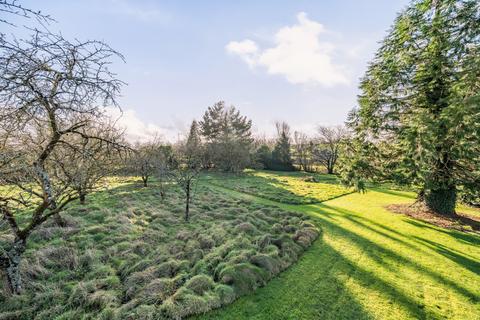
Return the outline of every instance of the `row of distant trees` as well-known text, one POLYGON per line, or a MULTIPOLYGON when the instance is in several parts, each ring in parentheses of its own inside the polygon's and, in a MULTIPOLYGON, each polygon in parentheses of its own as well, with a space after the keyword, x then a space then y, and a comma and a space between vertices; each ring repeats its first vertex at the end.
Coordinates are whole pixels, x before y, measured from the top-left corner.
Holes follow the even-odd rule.
POLYGON ((345 127, 341 126, 328 127, 324 126, 319 126, 315 135, 310 136, 302 132, 296 131, 291 134, 290 126, 285 122, 276 123, 277 134, 277 138, 271 140, 263 139, 256 141, 258 145, 254 155, 254 164, 265 169, 286 171, 301 170, 307 172, 324 172, 330 174, 335 173, 336 167, 342 154, 342 150, 350 137, 349 132, 345 127))

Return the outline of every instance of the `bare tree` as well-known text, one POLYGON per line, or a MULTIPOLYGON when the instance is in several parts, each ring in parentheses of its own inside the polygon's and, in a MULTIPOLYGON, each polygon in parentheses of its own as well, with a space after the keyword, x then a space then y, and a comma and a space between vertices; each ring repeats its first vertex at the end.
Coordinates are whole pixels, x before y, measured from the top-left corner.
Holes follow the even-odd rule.
POLYGON ((155 175, 158 181, 161 199, 164 200, 166 196, 167 188, 169 181, 170 183, 171 171, 172 149, 171 145, 162 145, 158 150, 156 157, 155 155, 154 167, 156 172, 155 175))
POLYGON ((194 187, 198 181, 199 174, 202 168, 202 158, 201 145, 196 143, 191 143, 190 135, 186 142, 178 144, 174 149, 170 162, 170 174, 173 179, 185 194, 185 211, 184 218, 187 223, 189 220, 189 216, 190 204, 194 194, 194 187))
MULTIPOLYGON (((18 1, 14 0, 0 0, 0 14, 7 16, 20 16, 24 18, 31 18, 33 17, 42 22, 48 22, 54 20, 48 15, 44 14, 39 10, 35 10, 22 6, 18 1)), ((6 18, 0 17, 0 23, 6 23, 4 24, 14 25, 6 18)))
POLYGON ((342 126, 328 127, 322 126, 318 126, 318 139, 316 144, 313 150, 313 157, 314 161, 324 166, 328 174, 333 174, 339 155, 340 148, 342 143, 348 136, 348 130, 342 126))
POLYGON ((313 171, 312 164, 312 151, 313 143, 309 137, 305 134, 301 132, 295 131, 294 134, 294 157, 296 161, 300 167, 300 169, 306 171, 304 172, 309 172, 313 171))
POLYGON ((116 98, 123 83, 107 68, 112 57, 121 55, 102 42, 95 41, 77 42, 72 43, 57 35, 36 32, 30 40, 9 42, 4 38, 0 38, 0 129, 1 145, 0 184, 7 187, 0 192, 0 214, 7 223, 12 235, 12 240, 0 248, 0 266, 8 281, 8 289, 15 294, 22 292, 22 283, 19 270, 23 254, 26 248, 27 239, 36 228, 52 217, 59 214, 70 203, 79 197, 78 192, 74 189, 72 180, 63 178, 58 160, 63 159, 55 154, 61 147, 66 152, 82 152, 71 141, 72 135, 96 139, 82 131, 92 117, 100 120, 102 116, 102 107, 106 105, 116 105, 116 98))
POLYGON ((62 183, 65 185, 70 185, 72 189, 76 191, 81 204, 85 203, 86 196, 100 187, 100 182, 106 177, 114 173, 118 167, 121 159, 130 151, 123 139, 123 132, 119 131, 112 125, 105 121, 98 123, 94 119, 90 119, 87 125, 79 129, 78 134, 67 137, 60 147, 55 149, 52 155, 57 166, 57 178, 69 180, 62 183))
POLYGON ((134 150, 129 160, 129 166, 131 170, 135 175, 140 176, 144 187, 147 187, 150 178, 157 173, 156 165, 158 164, 158 160, 161 144, 158 139, 154 139, 154 140, 146 142, 136 144, 133 149, 134 150))

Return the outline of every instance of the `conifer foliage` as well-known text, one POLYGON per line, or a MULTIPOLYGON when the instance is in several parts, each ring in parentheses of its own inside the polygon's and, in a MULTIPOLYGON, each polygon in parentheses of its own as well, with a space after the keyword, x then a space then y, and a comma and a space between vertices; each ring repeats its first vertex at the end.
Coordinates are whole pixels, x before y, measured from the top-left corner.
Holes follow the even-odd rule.
POLYGON ((450 0, 421 0, 414 2, 398 17, 370 65, 361 84, 362 93, 359 98, 359 109, 351 113, 350 122, 357 134, 356 156, 351 162, 346 175, 352 181, 368 178, 378 178, 416 186, 421 200, 433 211, 440 214, 454 214, 457 192, 473 189, 480 184, 480 54, 480 3, 475 0, 458 1, 450 0))
POLYGON ((241 115, 239 111, 234 106, 226 107, 224 102, 221 101, 208 108, 203 117, 202 121, 199 122, 201 134, 205 140, 208 159, 211 165, 223 171, 230 172, 238 172, 245 168, 250 162, 250 158, 249 154, 253 140, 251 132, 252 121, 241 115))

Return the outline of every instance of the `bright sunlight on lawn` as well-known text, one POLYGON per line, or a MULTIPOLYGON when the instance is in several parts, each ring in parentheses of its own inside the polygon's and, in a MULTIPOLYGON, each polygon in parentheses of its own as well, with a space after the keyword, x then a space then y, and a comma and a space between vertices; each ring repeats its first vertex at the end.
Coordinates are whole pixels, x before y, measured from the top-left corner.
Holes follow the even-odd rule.
MULTIPOLYGON (((323 230, 322 240, 317 240, 296 265, 250 296, 244 297, 226 308, 206 315, 200 319, 369 319, 373 318, 392 319, 478 319, 480 314, 480 235, 444 229, 401 215, 391 213, 384 208, 387 204, 412 202, 415 196, 410 193, 377 189, 363 194, 352 194, 319 204, 309 205, 288 205, 275 203, 283 208, 309 214, 323 230)), ((268 204, 274 202, 224 189, 233 195, 268 204)))
POLYGON ((213 174, 206 175, 210 183, 219 186, 237 191, 288 204, 305 204, 316 203, 335 198, 346 194, 352 192, 352 190, 341 186, 336 176, 321 174, 312 174, 300 172, 285 172, 280 175, 267 171, 259 171, 247 170, 245 175, 239 175, 237 179, 231 177, 231 175, 213 174))

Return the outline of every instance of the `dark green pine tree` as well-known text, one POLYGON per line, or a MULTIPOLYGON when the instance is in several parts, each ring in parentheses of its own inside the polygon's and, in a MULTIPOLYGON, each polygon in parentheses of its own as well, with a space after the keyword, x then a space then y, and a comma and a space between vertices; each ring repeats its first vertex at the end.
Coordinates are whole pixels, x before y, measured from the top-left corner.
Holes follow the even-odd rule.
POLYGON ((186 144, 187 148, 192 149, 199 149, 201 146, 201 139, 198 124, 196 120, 193 120, 190 127, 189 134, 187 138, 186 144))
POLYGON ((253 141, 251 131, 252 121, 241 115, 239 111, 234 106, 226 107, 224 102, 221 101, 208 108, 199 124, 201 129, 201 134, 205 139, 207 147, 207 154, 214 167, 224 171, 237 172, 243 170, 250 162, 250 150, 253 141))
POLYGON ((352 115, 350 122, 357 134, 356 158, 352 158, 346 175, 350 181, 368 178, 388 180, 417 187, 419 198, 435 213, 449 215, 454 214, 458 190, 463 191, 480 187, 480 16, 480 2, 476 0, 457 1, 451 0, 420 0, 414 2, 399 15, 369 67, 361 84, 362 93, 359 98, 359 107, 352 115))
POLYGON ((276 123, 277 134, 278 136, 274 149, 272 152, 272 169, 277 170, 285 170, 290 171, 294 169, 293 164, 291 153, 291 145, 290 128, 287 123, 283 122, 279 123, 276 123))

